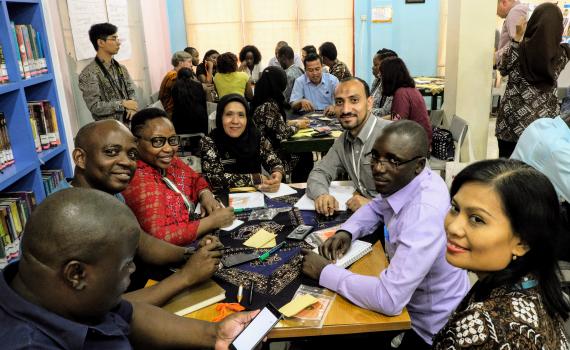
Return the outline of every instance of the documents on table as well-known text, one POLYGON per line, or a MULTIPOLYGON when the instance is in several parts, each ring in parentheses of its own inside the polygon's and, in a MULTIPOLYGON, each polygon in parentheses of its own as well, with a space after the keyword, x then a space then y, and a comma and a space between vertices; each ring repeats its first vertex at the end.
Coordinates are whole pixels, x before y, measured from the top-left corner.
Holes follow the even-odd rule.
MULTIPOLYGON (((346 203, 353 195, 355 190, 353 186, 344 186, 331 183, 329 187, 329 194, 336 198, 339 204, 338 211, 346 211, 347 209, 346 203)), ((305 194, 295 203, 295 207, 301 210, 315 210, 314 201, 312 200, 305 194)))
POLYGON ((234 219, 234 220, 231 225, 224 227, 221 228, 221 230, 226 231, 230 231, 244 224, 244 221, 238 219, 234 219))
POLYGON ((281 183, 279 188, 277 192, 269 193, 271 192, 263 192, 267 197, 271 198, 275 198, 284 196, 289 195, 296 194, 297 192, 296 190, 284 183, 281 183))
POLYGON ((264 207, 265 205, 264 194, 260 192, 253 192, 249 193, 229 193, 229 205, 235 209, 250 209, 264 207))
POLYGON ((297 314, 309 306, 314 304, 320 301, 315 297, 309 294, 303 294, 297 296, 292 300, 278 310, 286 317, 291 317, 297 314))
POLYGON ((249 237, 249 239, 244 242, 244 245, 249 247, 256 248, 273 248, 276 244, 276 234, 270 232, 263 229, 259 229, 256 233, 249 237))

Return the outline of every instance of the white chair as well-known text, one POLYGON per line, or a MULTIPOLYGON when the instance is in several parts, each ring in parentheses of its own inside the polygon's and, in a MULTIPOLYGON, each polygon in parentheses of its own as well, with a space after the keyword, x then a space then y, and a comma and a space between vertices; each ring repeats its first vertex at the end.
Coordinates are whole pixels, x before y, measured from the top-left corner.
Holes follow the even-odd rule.
MULTIPOLYGON (((455 144, 455 150, 454 161, 458 161, 461 153, 461 147, 465 139, 468 129, 468 125, 466 121, 458 116, 454 115, 449 128, 452 134, 453 139, 455 144)), ((436 158, 432 156, 429 160, 430 169, 435 170, 440 172, 440 174, 445 171, 445 167, 446 161, 436 158)))

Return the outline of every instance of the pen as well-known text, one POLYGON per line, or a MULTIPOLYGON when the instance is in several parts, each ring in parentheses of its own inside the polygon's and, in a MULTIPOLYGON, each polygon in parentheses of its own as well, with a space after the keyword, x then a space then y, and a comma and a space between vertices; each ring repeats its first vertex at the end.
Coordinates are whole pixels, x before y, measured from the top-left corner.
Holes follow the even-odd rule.
POLYGON ((251 305, 252 304, 253 296, 254 282, 255 281, 251 280, 250 290, 249 297, 249 305, 251 305))
POLYGON ((237 299, 238 303, 242 304, 241 303, 243 296, 243 286, 241 283, 238 288, 237 299))
POLYGON ((259 260, 262 262, 265 260, 272 254, 279 250, 283 246, 286 244, 286 241, 284 241, 274 247, 268 251, 259 256, 259 260))
POLYGON ((241 213, 245 211, 245 209, 243 208, 234 208, 234 213, 241 213))

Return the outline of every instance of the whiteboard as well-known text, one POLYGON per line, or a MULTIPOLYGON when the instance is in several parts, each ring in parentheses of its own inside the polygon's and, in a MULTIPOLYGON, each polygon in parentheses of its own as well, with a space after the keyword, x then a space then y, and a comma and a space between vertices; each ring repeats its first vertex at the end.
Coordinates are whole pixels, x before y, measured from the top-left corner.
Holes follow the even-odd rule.
POLYGON ((131 54, 130 32, 128 25, 128 11, 127 0, 67 0, 67 4, 72 34, 76 58, 79 61, 95 57, 96 52, 89 39, 88 31, 93 24, 108 22, 118 26, 118 34, 121 40, 121 49, 115 58, 118 60, 124 60, 130 58, 131 54))

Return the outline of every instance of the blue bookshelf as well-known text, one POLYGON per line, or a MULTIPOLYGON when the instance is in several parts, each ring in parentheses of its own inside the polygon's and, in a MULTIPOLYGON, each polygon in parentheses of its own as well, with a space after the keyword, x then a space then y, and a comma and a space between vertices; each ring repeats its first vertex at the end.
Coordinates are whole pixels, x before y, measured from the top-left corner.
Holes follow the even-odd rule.
POLYGON ((17 191, 34 191, 38 203, 45 199, 46 195, 43 187, 41 173, 41 169, 63 169, 66 177, 72 177, 72 166, 67 143, 53 71, 53 64, 47 39, 47 34, 40 0, 0 0, 0 41, 4 54, 9 78, 9 82, 5 84, 0 84, 0 112, 5 113, 8 131, 16 163, 0 171, 0 191, 4 192, 17 191), (40 44, 45 56, 48 70, 46 74, 38 75, 28 79, 21 78, 18 66, 18 59, 19 55, 17 42, 12 33, 10 22, 17 24, 31 24, 36 31, 40 33, 42 39, 40 44), (48 100, 55 110, 61 144, 41 152, 36 152, 34 143, 27 102, 35 100, 48 100))

